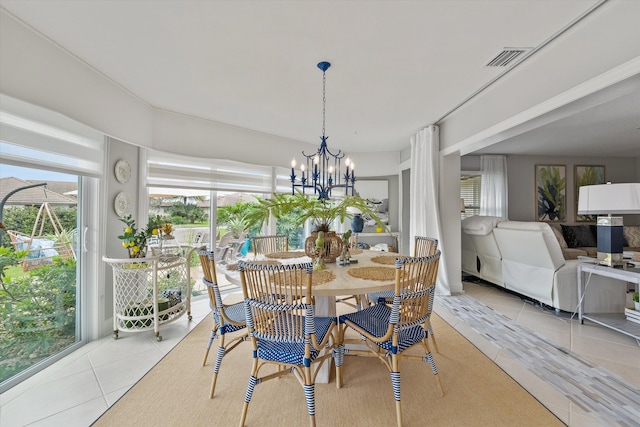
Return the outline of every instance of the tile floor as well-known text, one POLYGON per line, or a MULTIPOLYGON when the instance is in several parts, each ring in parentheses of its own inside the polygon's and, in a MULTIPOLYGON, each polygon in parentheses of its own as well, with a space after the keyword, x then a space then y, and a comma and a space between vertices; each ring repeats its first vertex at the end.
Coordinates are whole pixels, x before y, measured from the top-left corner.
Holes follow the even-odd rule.
MULTIPOLYGON (((465 295, 436 299, 436 311, 569 426, 626 425, 640 425, 639 408, 640 394, 640 342, 616 332, 587 322, 583 325, 566 313, 557 314, 525 302, 515 296, 488 285, 465 282, 465 295), (568 378, 562 378, 565 364, 551 375, 545 364, 558 360, 567 353, 580 363, 596 370, 596 374, 613 378, 613 388, 619 388, 632 407, 619 402, 619 410, 608 413, 606 398, 590 406, 581 399, 581 390, 565 390, 563 384, 580 383, 579 373, 567 372, 568 378), (499 323, 509 331, 517 331, 516 339, 504 339, 491 335, 499 323), (632 422, 615 415, 633 414, 632 422)), ((89 426, 183 338, 202 319, 209 316, 208 300, 200 299, 192 303, 193 322, 188 322, 186 316, 161 329, 162 341, 158 343, 152 333, 123 334, 117 341, 107 337, 84 347, 38 374, 0 395, 0 427, 35 426, 89 426)))

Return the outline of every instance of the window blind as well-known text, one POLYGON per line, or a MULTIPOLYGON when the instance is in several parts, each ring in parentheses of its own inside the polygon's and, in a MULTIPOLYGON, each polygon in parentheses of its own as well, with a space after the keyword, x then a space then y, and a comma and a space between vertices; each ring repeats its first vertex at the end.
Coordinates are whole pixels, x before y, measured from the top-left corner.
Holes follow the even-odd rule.
POLYGON ((248 164, 240 162, 221 159, 203 159, 152 150, 147 150, 147 187, 158 187, 202 189, 218 191, 260 193, 267 194, 276 191, 284 191, 291 188, 285 186, 286 174, 286 168, 248 164))
POLYGON ((25 167, 39 167, 49 170, 65 173, 74 173, 78 175, 98 177, 103 174, 104 136, 98 132, 56 113, 9 97, 5 95, 0 95, 0 154, 4 163, 25 167))
POLYGON ((479 215, 480 209, 481 185, 481 175, 465 175, 461 176, 460 187, 460 197, 464 199, 465 211, 463 218, 475 215, 479 215))

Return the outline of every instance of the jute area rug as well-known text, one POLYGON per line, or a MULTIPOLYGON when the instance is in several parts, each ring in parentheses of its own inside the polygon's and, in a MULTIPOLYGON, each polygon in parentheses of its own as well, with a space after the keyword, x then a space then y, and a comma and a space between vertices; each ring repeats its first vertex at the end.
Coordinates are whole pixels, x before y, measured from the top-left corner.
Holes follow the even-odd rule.
MULTIPOLYGON (((433 324, 440 352, 434 355, 445 393, 444 397, 440 397, 429 363, 405 360, 401 362, 403 426, 563 426, 561 422, 517 383, 444 321, 434 315, 433 324)), ((212 347, 206 367, 201 365, 212 322, 212 318, 206 318, 173 350, 95 422, 96 426, 238 426, 252 360, 250 342, 245 342, 224 357, 214 399, 209 399, 209 390, 216 349, 212 347)), ((344 384, 342 389, 336 389, 333 371, 330 384, 316 384, 316 421, 318 426, 395 426, 395 403, 388 371, 376 358, 347 356, 343 366, 344 384)), ((246 420, 246 426, 307 426, 308 420, 303 389, 292 374, 256 386, 246 420)))

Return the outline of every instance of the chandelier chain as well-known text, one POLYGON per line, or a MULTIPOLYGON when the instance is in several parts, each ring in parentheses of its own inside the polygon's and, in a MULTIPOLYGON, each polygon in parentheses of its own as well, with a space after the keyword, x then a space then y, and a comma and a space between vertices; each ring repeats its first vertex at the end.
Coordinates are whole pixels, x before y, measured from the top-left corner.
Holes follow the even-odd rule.
POLYGON ((325 130, 326 112, 326 73, 327 72, 323 71, 323 96, 322 100, 323 106, 323 112, 322 131, 322 135, 324 138, 325 134, 325 130))

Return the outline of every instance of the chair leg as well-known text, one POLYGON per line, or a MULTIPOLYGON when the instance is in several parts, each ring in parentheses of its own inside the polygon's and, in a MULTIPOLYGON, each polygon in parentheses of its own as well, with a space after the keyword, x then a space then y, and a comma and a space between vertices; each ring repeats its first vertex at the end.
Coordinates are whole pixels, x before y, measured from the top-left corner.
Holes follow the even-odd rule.
POLYGON ((400 394, 400 372, 390 372, 390 375, 396 403, 397 425, 400 427, 402 426, 401 399, 400 394))
POLYGON ((305 378, 304 391, 307 404, 310 424, 310 427, 315 427, 315 386, 312 379, 311 367, 306 367, 303 369, 305 378))
POLYGON ((434 349, 436 353, 440 353, 439 352, 435 336, 433 332, 433 329, 431 324, 429 320, 428 327, 428 333, 433 343, 434 349))
POLYGON ((212 344, 215 339, 217 336, 217 329, 218 329, 217 325, 214 325, 214 327, 211 331, 210 335, 206 349, 203 361, 202 366, 205 366, 207 361, 209 352, 212 344))
MULTIPOLYGON (((254 369, 254 373, 250 376, 248 385, 244 401, 241 418, 240 427, 244 427, 248 408, 255 386, 258 382, 257 377, 253 374, 255 374, 255 367, 254 369)), ((255 366, 255 361, 254 364, 255 366)))
POLYGON ((212 382, 210 390, 210 398, 213 398, 217 381, 217 378, 222 361, 225 354, 226 350, 224 346, 224 338, 225 338, 224 334, 220 336, 220 340, 213 372, 212 382))
POLYGON ((339 344, 332 349, 333 358, 336 369, 336 384, 337 388, 342 388, 342 366, 344 359, 345 348, 343 344, 339 344))
POLYGON ((436 380, 439 391, 441 396, 444 396, 444 393, 440 378, 432 354, 429 352, 422 360, 428 362, 431 366, 432 371, 436 380))

